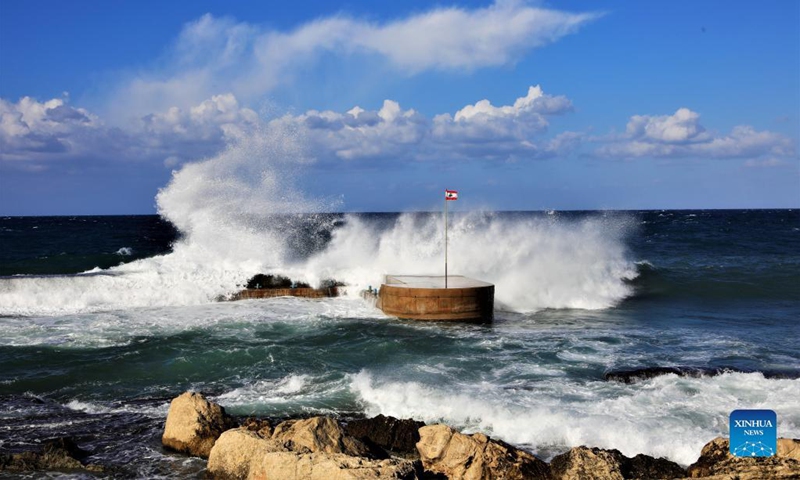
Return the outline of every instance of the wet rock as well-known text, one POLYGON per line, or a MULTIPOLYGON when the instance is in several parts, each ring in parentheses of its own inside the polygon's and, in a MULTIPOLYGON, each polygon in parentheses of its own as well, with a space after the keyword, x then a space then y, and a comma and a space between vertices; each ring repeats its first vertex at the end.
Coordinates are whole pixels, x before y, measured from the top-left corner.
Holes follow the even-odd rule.
POLYGON ((347 423, 344 430, 347 434, 360 440, 369 446, 374 446, 397 453, 407 455, 417 455, 416 443, 420 441, 419 428, 425 426, 424 422, 416 421, 412 419, 401 419, 379 415, 374 418, 353 420, 347 423))
POLYGON ((260 436, 264 438, 270 438, 273 433, 273 429, 271 424, 268 420, 252 418, 246 418, 240 426, 250 431, 256 432, 260 436))
POLYGON ((264 438, 256 432, 241 428, 226 431, 215 443, 208 461, 207 471, 212 478, 253 479, 259 478, 302 479, 417 479, 415 465, 412 461, 396 459, 372 460, 334 451, 342 448, 341 442, 337 444, 335 430, 328 422, 317 422, 300 425, 295 424, 278 426, 272 438, 264 438), (313 431, 313 439, 307 435, 313 431))
POLYGON ((314 453, 318 452, 331 453, 341 453, 354 456, 370 457, 370 451, 362 442, 346 435, 339 423, 328 417, 314 417, 303 420, 288 420, 275 427, 272 439, 284 445, 288 450, 300 453, 314 453))
POLYGON ((669 366, 667 367, 649 367, 630 369, 615 370, 607 372, 603 375, 603 379, 607 381, 615 381, 627 384, 630 384, 664 375, 673 374, 682 377, 698 378, 707 376, 711 377, 731 372, 742 373, 761 373, 765 378, 776 379, 793 379, 800 378, 800 372, 796 371, 770 370, 763 370, 761 371, 741 369, 736 367, 706 367, 684 366, 669 366))
POLYGON ((656 458, 641 454, 631 458, 627 457, 615 449, 610 450, 580 446, 571 449, 565 453, 554 457, 550 464, 552 475, 554 480, 581 478, 600 478, 612 480, 633 479, 669 479, 685 477, 686 471, 676 463, 662 458, 656 458))
POLYGON ((769 457, 735 457, 729 453, 729 439, 718 437, 704 446, 697 461, 688 468, 689 478, 735 478, 739 480, 772 479, 800 479, 800 441, 791 439, 778 439, 778 450, 775 456, 769 457))
POLYGON ((627 479, 667 479, 680 478, 686 476, 686 470, 676 463, 663 458, 656 458, 641 454, 639 454, 628 460, 626 456, 626 461, 623 465, 623 476, 627 479))
POLYGON ((310 288, 310 285, 304 282, 296 282, 287 277, 280 275, 274 275, 256 274, 246 283, 246 288, 251 289, 275 289, 298 288, 310 288))
POLYGON ((202 394, 194 392, 186 392, 172 400, 167 417, 164 432, 162 438, 162 444, 167 448, 192 455, 207 458, 217 438, 225 431, 236 426, 235 420, 230 416, 226 414, 224 408, 207 400, 202 394))
POLYGON ((509 480, 520 479, 549 479, 549 468, 546 463, 525 452, 499 441, 493 440, 482 434, 464 435, 445 425, 439 424, 419 428, 420 440, 417 445, 424 469, 428 472, 445 475, 449 480, 464 479, 494 479, 501 478, 509 480))
POLYGON ((0 471, 57 471, 84 470, 97 473, 104 471, 101 466, 83 463, 83 461, 90 453, 80 448, 69 438, 59 438, 45 442, 41 451, 31 451, 14 454, 0 455, 0 471))

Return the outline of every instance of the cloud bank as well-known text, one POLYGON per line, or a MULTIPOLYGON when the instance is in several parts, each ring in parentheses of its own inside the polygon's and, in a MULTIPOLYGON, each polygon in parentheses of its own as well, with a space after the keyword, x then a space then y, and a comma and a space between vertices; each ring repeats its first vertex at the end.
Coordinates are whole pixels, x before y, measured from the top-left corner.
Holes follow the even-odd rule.
POLYGON ((260 120, 254 111, 239 105, 235 97, 229 93, 214 96, 187 110, 172 107, 163 112, 148 114, 138 119, 136 123, 125 129, 110 126, 97 115, 83 108, 72 107, 64 97, 43 102, 25 96, 15 104, 0 98, 0 163, 39 171, 54 163, 77 163, 89 161, 114 162, 165 162, 171 167, 185 160, 195 160, 213 154, 245 135, 259 124, 260 120))
POLYGON ((306 156, 323 163, 339 162, 404 160, 428 161, 462 159, 514 161, 521 159, 549 157, 571 147, 570 134, 562 134, 552 141, 537 140, 549 127, 548 117, 571 111, 573 103, 565 97, 548 95, 538 86, 531 86, 526 96, 518 98, 512 105, 496 106, 484 99, 472 105, 467 105, 453 114, 445 113, 429 118, 411 109, 404 110, 396 101, 386 99, 379 110, 366 110, 357 106, 346 112, 320 111, 312 110, 299 115, 288 115, 266 122, 251 109, 241 106, 233 94, 216 95, 186 110, 176 107, 143 116, 126 130, 108 126, 96 115, 84 109, 71 107, 63 98, 42 102, 26 97, 15 104, 0 99, 0 162, 22 162, 43 167, 49 162, 64 162, 91 159, 162 162, 168 167, 210 156, 250 135, 274 131, 291 132, 307 146, 306 156))
POLYGON ((468 105, 453 114, 445 113, 428 118, 411 109, 403 110, 397 102, 387 99, 379 110, 368 111, 358 107, 342 113, 327 111, 310 111, 298 116, 287 116, 277 121, 292 124, 304 131, 318 159, 362 160, 387 160, 400 158, 413 161, 458 160, 487 160, 514 161, 525 158, 542 158, 556 155, 556 146, 566 146, 559 143, 537 141, 536 137, 546 132, 549 124, 547 117, 572 110, 572 102, 565 97, 546 95, 539 86, 532 86, 525 97, 520 97, 511 105, 497 107, 484 99, 472 105, 468 105))
POLYGON ((405 109, 395 101, 387 99, 379 109, 369 110, 356 106, 344 112, 310 110, 298 115, 287 115, 268 121, 261 118, 252 110, 241 105, 232 93, 216 95, 184 110, 177 106, 141 117, 127 129, 109 126, 97 115, 85 109, 71 106, 65 97, 42 102, 26 97, 14 103, 0 99, 0 163, 32 170, 46 169, 50 164, 89 161, 119 161, 161 163, 169 168, 217 154, 226 147, 272 132, 294 136, 305 149, 301 158, 325 168, 354 168, 401 162, 485 161, 510 163, 569 156, 575 152, 606 158, 687 158, 708 159, 723 158, 746 159, 745 166, 771 167, 784 166, 796 151, 792 140, 778 133, 756 130, 750 126, 737 126, 725 135, 716 134, 699 123, 700 114, 683 107, 671 115, 634 115, 629 121, 624 134, 592 137, 583 132, 550 132, 551 118, 573 111, 573 104, 567 97, 549 95, 537 84, 509 105, 494 105, 486 98, 455 111, 428 117, 411 108, 405 109))

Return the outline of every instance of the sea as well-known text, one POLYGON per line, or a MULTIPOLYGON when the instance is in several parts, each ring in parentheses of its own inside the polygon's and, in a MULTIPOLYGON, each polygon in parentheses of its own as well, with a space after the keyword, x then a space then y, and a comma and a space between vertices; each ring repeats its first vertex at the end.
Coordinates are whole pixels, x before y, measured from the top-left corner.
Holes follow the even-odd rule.
MULTIPOLYGON (((387 316, 359 296, 360 290, 378 287, 386 274, 443 274, 442 212, 368 213, 306 213, 290 198, 246 209, 218 190, 238 191, 247 186, 204 183, 211 193, 182 188, 178 178, 158 195, 159 216, 0 217, 0 454, 35 449, 48 438, 69 437, 90 454, 86 461, 105 466, 107 476, 117 478, 202 478, 206 462, 163 450, 160 439, 170 400, 186 390, 200 391, 235 415, 277 419, 328 414, 344 420, 380 414, 448 424, 465 432, 481 432, 548 459, 576 445, 617 449, 629 457, 641 453, 690 465, 706 442, 728 434, 729 413, 737 409, 771 409, 777 413, 779 437, 800 437, 800 210, 701 210, 542 212, 455 211, 449 215, 448 271, 496 284, 494 322, 483 324, 410 321, 387 316), (330 279, 346 283, 344 296, 324 299, 280 298, 228 301, 256 273, 278 274, 315 285, 330 279), (658 368, 663 374, 610 379, 618 372, 658 368)), ((39 479, 41 472, 17 475, 39 479)))

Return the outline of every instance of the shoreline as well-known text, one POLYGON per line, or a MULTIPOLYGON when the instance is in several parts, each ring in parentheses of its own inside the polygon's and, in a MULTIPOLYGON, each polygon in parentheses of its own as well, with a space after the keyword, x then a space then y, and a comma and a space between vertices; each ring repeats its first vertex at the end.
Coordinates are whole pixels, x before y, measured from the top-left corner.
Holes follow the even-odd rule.
MULTIPOLYGON (((465 434, 445 424, 426 425, 419 421, 382 416, 370 417, 356 413, 334 416, 299 415, 261 418, 230 416, 221 405, 209 401, 200 393, 187 392, 172 400, 166 419, 137 432, 118 431, 117 442, 127 443, 131 434, 148 436, 148 445, 160 436, 164 454, 175 462, 193 466, 178 477, 260 478, 257 473, 284 468, 311 468, 306 474, 288 478, 323 478, 308 473, 336 465, 352 465, 342 470, 349 475, 369 471, 371 476, 345 476, 341 478, 507 478, 560 480, 570 478, 735 478, 800 478, 800 441, 789 439, 780 440, 778 456, 760 459, 730 457, 726 438, 716 438, 707 443, 693 464, 681 465, 668 459, 639 454, 629 458, 617 450, 582 446, 561 450, 548 461, 531 451, 479 433, 465 434)), ((73 437, 43 440, 36 449, 0 449, 0 475, 28 474, 32 472, 56 472, 112 478, 118 476, 144 478, 147 474, 104 462, 104 456, 85 443, 89 431, 73 437)), ((330 475, 344 473, 325 470, 330 475)))

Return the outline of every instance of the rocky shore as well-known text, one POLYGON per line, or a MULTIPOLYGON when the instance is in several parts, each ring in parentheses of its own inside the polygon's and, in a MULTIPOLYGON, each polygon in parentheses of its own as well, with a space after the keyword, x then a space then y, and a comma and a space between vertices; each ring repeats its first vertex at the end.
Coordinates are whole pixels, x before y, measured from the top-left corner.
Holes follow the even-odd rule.
MULTIPOLYGON (((728 439, 715 438, 703 448, 697 461, 686 469, 670 460, 640 454, 630 458, 618 451, 580 446, 556 456, 548 463, 527 452, 482 434, 464 434, 444 424, 429 425, 416 421, 382 416, 345 422, 324 416, 271 422, 264 419, 237 419, 227 414, 224 407, 209 401, 200 393, 187 392, 172 400, 163 431, 162 444, 166 449, 207 460, 205 477, 221 479, 484 479, 615 479, 669 479, 700 478, 709 480, 800 479, 800 440, 779 439, 777 456, 765 458, 736 458, 728 453, 728 439)), ((46 442, 41 451, 0 455, 0 472, 52 471, 85 473, 90 476, 114 476, 101 466, 83 463, 87 454, 67 438, 46 442)))
POLYGON ((199 393, 186 392, 172 401, 162 440, 165 446, 181 452, 208 458, 207 473, 211 478, 252 479, 510 479, 671 479, 680 478, 733 479, 800 478, 800 440, 779 439, 777 456, 767 458, 735 458, 728 453, 728 440, 721 438, 714 439, 704 447, 697 462, 685 469, 673 461, 640 454, 630 459, 618 451, 580 446, 554 457, 549 464, 529 453, 479 433, 465 435, 444 424, 426 425, 420 422, 383 416, 351 421, 343 425, 335 419, 323 417, 283 421, 274 426, 265 420, 247 419, 239 427, 229 428, 235 422, 221 407, 208 401, 199 393))

